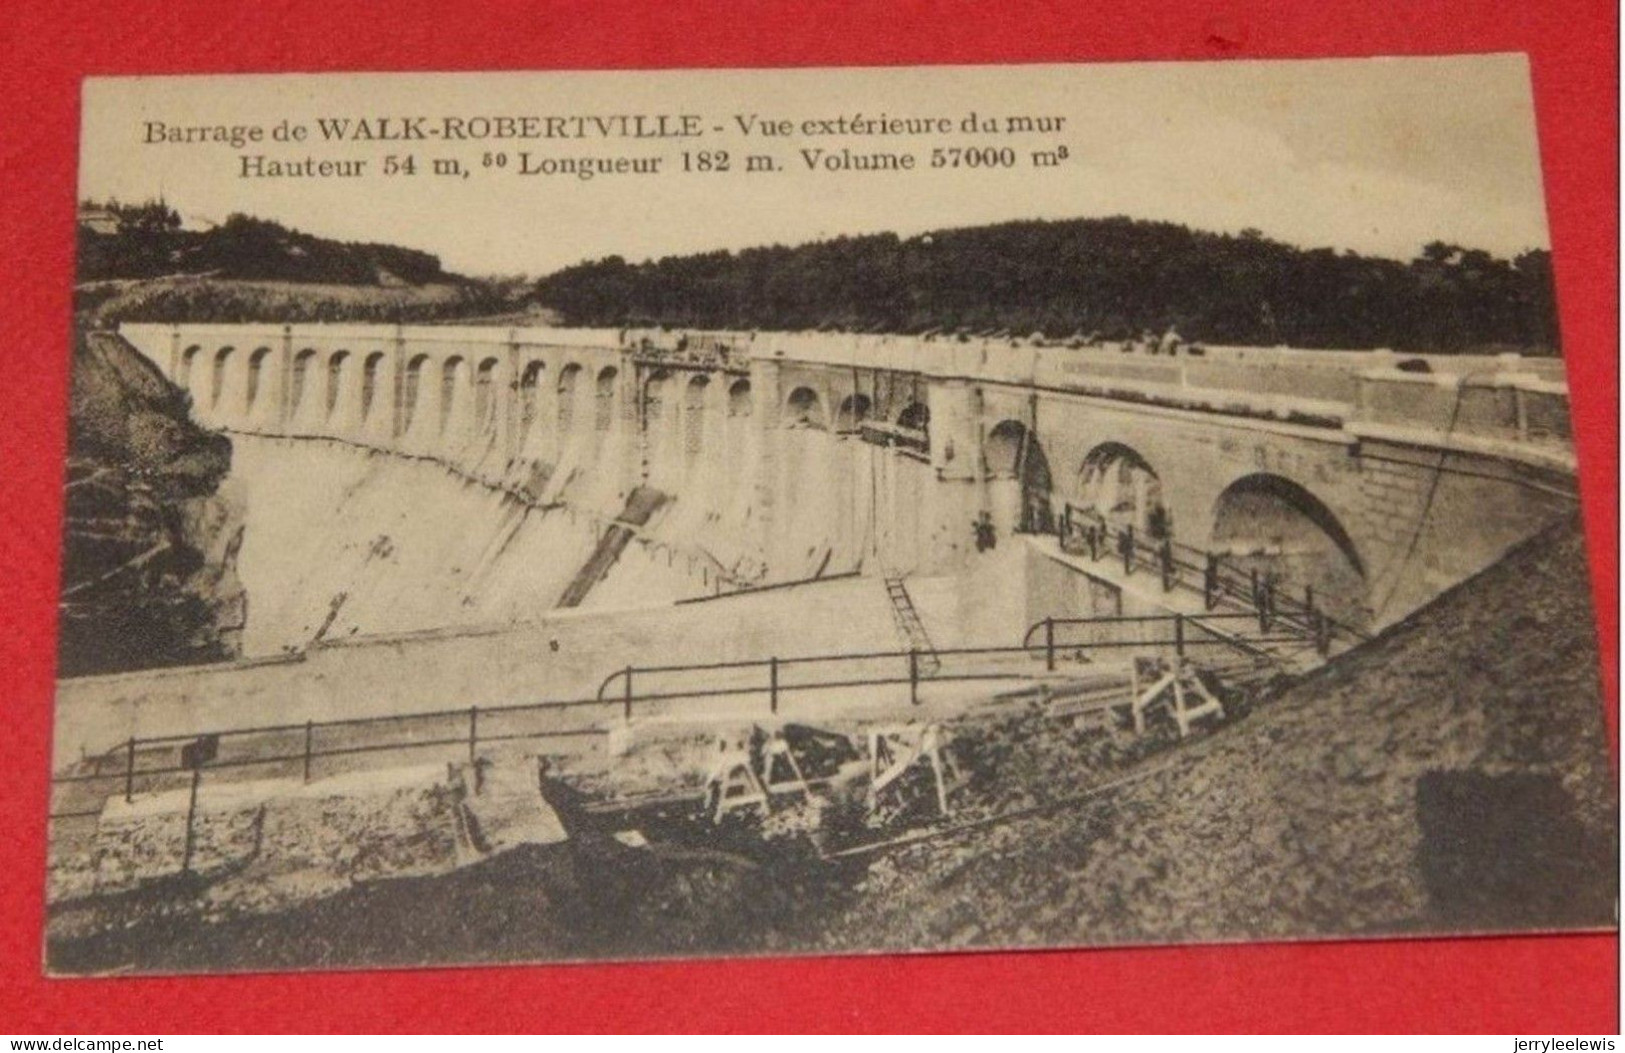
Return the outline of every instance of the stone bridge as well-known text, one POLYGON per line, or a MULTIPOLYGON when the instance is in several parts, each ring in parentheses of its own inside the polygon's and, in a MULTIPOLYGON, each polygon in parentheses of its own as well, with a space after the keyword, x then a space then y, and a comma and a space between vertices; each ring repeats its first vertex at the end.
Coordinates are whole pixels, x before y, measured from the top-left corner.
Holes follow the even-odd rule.
POLYGON ((1567 394, 1560 361, 1503 356, 1427 356, 1273 348, 1185 347, 1166 354, 1139 347, 1026 340, 807 333, 754 333, 445 326, 124 324, 120 333, 190 396, 199 422, 233 432, 329 440, 442 463, 461 474, 541 503, 617 509, 641 486, 675 497, 672 513, 698 534, 727 538, 723 572, 756 583, 852 570, 953 574, 976 555, 974 523, 986 512, 998 537, 1051 531, 1066 507, 1202 548, 1281 562, 1285 576, 1312 586, 1340 616, 1375 628, 1394 620, 1483 567, 1576 503, 1567 394))

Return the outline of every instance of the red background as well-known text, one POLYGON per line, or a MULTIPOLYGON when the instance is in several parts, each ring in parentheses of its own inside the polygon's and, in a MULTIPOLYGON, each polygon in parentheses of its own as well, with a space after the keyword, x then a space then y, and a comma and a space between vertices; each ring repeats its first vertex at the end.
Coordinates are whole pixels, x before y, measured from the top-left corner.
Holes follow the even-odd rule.
POLYGON ((1106 10, 1049 0, 985 4, 908 0, 884 6, 813 2, 706 5, 659 0, 540 3, 403 0, 270 0, 258 3, 12 0, 0 10, 0 266, 5 368, 0 368, 0 697, 6 719, 0 836, 0 1032, 123 1032, 654 1029, 991 1029, 1596 1032, 1618 1030, 1617 937, 1589 936, 525 968, 203 978, 45 981, 40 970, 46 799, 72 270, 79 79, 86 74, 261 71, 618 68, 1032 62, 1527 51, 1531 57, 1611 722, 1618 743, 1618 307, 1618 10, 1606 0, 1370 0, 1344 8, 1322 2, 1139 0, 1106 10))

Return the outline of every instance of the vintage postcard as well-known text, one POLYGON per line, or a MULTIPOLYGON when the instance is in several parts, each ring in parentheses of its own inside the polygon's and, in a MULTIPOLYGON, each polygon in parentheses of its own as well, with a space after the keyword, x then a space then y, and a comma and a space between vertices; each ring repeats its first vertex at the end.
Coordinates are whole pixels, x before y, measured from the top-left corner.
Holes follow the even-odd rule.
POLYGON ((85 81, 45 962, 58 976, 1614 929, 1617 827, 1528 69, 1522 55, 1442 58, 950 68, 95 78, 85 81))

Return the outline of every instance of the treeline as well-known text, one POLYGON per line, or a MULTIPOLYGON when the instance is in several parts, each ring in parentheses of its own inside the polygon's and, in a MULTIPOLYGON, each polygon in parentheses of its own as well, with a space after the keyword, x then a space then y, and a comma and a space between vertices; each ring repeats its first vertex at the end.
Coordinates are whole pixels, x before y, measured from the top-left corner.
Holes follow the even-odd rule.
POLYGON ((416 324, 459 321, 497 316, 512 318, 518 299, 502 284, 481 282, 398 287, 223 280, 186 277, 136 283, 106 282, 80 286, 75 297, 76 312, 87 328, 103 328, 125 322, 281 323, 286 324, 355 322, 416 324))
POLYGON ((560 270, 537 283, 537 300, 570 324, 807 330, 1000 332, 1118 340, 1174 330, 1186 340, 1222 344, 1454 351, 1500 347, 1556 353, 1558 337, 1549 253, 1533 250, 1508 261, 1485 252, 1435 242, 1409 263, 1325 249, 1303 250, 1247 230, 1239 235, 1211 234, 1177 224, 1117 218, 1026 222, 939 231, 906 239, 889 234, 841 238, 793 247, 776 246, 666 258, 634 264, 615 256, 560 270))
POLYGON ((113 279, 141 279, 180 274, 204 274, 223 279, 359 285, 414 285, 463 282, 462 278, 444 271, 436 255, 388 244, 340 242, 309 235, 266 220, 235 213, 217 227, 200 231, 182 230, 179 216, 161 203, 132 204, 84 202, 78 232, 78 279, 81 283, 113 279), (85 222, 89 215, 97 215, 96 223, 85 222))

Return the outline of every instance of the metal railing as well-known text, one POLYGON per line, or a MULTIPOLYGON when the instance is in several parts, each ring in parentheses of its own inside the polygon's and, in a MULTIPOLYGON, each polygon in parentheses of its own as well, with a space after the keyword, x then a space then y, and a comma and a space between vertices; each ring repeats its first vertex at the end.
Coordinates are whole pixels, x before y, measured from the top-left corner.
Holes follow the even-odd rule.
POLYGON ((756 695, 766 701, 769 714, 778 714, 787 695, 809 691, 907 685, 909 705, 919 705, 921 684, 1028 679, 1033 675, 1026 664, 1034 655, 1026 644, 1020 646, 860 652, 723 662, 623 668, 608 675, 599 686, 598 699, 606 704, 618 704, 628 720, 637 708, 662 703, 756 695))
POLYGON ((1268 649, 1271 645, 1306 646, 1305 638, 1296 633, 1279 632, 1259 635, 1222 631, 1230 627, 1251 629, 1256 617, 1246 613, 1220 613, 1193 615, 1175 613, 1171 615, 1119 616, 1083 618, 1047 618, 1030 625, 1022 642, 1031 651, 1043 654, 1047 671, 1056 669, 1059 659, 1096 650, 1129 649, 1172 653, 1176 658, 1188 658, 1194 650, 1211 647, 1223 647, 1251 659, 1279 663, 1283 656, 1268 649))
POLYGON ((1318 605, 1312 584, 1296 591, 1270 575, 1232 565, 1225 553, 1215 553, 1179 542, 1170 537, 1152 537, 1129 526, 1115 528, 1096 512, 1067 503, 1056 530, 1063 551, 1099 562, 1104 560, 1121 561, 1125 577, 1147 570, 1157 575, 1163 592, 1181 589, 1203 596, 1204 610, 1212 612, 1225 605, 1251 613, 1261 636, 1277 630, 1295 634, 1312 644, 1323 657, 1338 643, 1352 645, 1370 638, 1366 632, 1334 618, 1318 605))
MULTIPOLYGON (((197 734, 130 738, 118 746, 84 761, 92 770, 53 776, 51 788, 103 800, 120 795, 129 803, 139 789, 150 793, 197 771, 240 771, 259 768, 269 775, 311 780, 314 768, 324 759, 393 752, 464 749, 472 761, 483 744, 604 736, 607 730, 595 724, 533 726, 536 720, 585 709, 602 710, 597 699, 574 699, 336 720, 262 726, 197 734), (187 764, 185 752, 207 742, 207 760, 187 764)), ((100 809, 51 811, 53 821, 101 814, 100 809)))
POLYGON ((314 768, 325 759, 395 752, 454 751, 474 762, 483 744, 605 736, 602 717, 685 708, 706 700, 717 716, 716 700, 752 696, 764 701, 768 715, 778 715, 788 695, 808 692, 906 686, 908 706, 921 705, 924 684, 1024 681, 1057 669, 1062 661, 1086 660, 1102 650, 1169 651, 1182 658, 1196 648, 1224 648, 1253 660, 1275 660, 1261 645, 1304 642, 1300 634, 1232 636, 1210 624, 1253 620, 1253 615, 1220 613, 1198 616, 1180 614, 1105 618, 1049 618, 1029 626, 1019 646, 858 652, 618 669, 603 679, 594 697, 254 727, 193 735, 135 737, 85 762, 92 770, 53 776, 52 790, 97 801, 98 808, 52 810, 52 821, 97 816, 105 799, 156 791, 204 771, 260 770, 271 776, 311 781, 314 768), (569 719, 576 713, 591 713, 591 721, 569 719))

